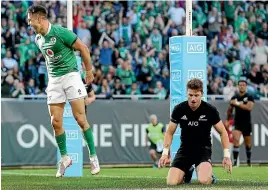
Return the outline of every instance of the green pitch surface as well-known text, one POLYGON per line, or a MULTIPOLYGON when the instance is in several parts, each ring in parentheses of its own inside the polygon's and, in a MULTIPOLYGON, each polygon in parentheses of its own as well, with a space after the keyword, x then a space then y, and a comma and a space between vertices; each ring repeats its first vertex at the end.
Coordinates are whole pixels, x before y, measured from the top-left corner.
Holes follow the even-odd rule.
MULTIPOLYGON (((167 187, 165 178, 167 174, 168 170, 167 168, 163 169, 143 168, 103 168, 100 174, 94 177, 90 174, 88 169, 84 169, 84 177, 78 178, 66 178, 55 179, 55 169, 36 169, 6 170, 2 170, 2 189, 14 189, 23 190, 28 189, 32 190, 41 189, 55 190, 64 189, 120 189, 150 189, 154 188, 161 189, 169 189, 168 185, 167 187)), ((244 167, 234 168, 232 174, 227 174, 221 167, 214 167, 214 172, 217 177, 217 184, 213 185, 199 185, 195 179, 192 184, 176 186, 171 188, 193 189, 264 189, 268 190, 268 167, 244 167)))

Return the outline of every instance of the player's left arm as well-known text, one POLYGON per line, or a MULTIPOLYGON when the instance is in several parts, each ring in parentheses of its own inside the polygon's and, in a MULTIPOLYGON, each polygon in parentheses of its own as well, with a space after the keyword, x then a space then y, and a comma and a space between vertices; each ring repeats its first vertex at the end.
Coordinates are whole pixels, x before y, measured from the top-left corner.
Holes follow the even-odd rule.
POLYGON ((219 122, 214 125, 214 127, 218 133, 219 133, 221 137, 221 141, 224 151, 227 150, 228 150, 229 153, 229 139, 228 134, 222 121, 220 120, 219 122))
POLYGON ((228 173, 232 173, 232 162, 230 157, 229 144, 229 139, 228 134, 224 126, 222 121, 220 120, 216 125, 215 123, 214 127, 220 135, 221 137, 221 141, 223 148, 223 156, 224 154, 223 163, 222 161, 223 166, 227 171, 228 173))
POLYGON ((216 130, 220 135, 221 137, 221 141, 223 149, 224 158, 222 163, 223 163, 224 168, 229 172, 231 173, 232 171, 232 163, 230 158, 229 143, 229 139, 228 134, 221 119, 220 118, 219 113, 216 108, 214 108, 211 113, 212 113, 211 120, 212 124, 216 130))
POLYGON ((76 34, 66 28, 62 27, 57 27, 56 29, 56 33, 61 40, 65 45, 66 46, 75 50, 80 51, 82 58, 86 68, 86 80, 87 84, 91 83, 93 81, 94 77, 92 71, 92 66, 90 57, 90 53, 88 47, 78 38, 76 34))
POLYGON ((72 48, 78 51, 80 51, 82 58, 86 68, 86 72, 90 71, 91 73, 92 69, 92 65, 91 62, 90 53, 88 48, 78 37, 74 43, 73 42, 72 48))
POLYGON ((253 109, 254 105, 254 99, 250 94, 248 97, 248 101, 245 105, 244 102, 238 102, 236 99, 235 106, 236 106, 244 110, 252 111, 251 110, 253 109))
POLYGON ((244 110, 252 111, 250 110, 252 110, 254 106, 254 102, 252 101, 248 101, 247 104, 244 104, 240 102, 237 104, 238 107, 244 110))

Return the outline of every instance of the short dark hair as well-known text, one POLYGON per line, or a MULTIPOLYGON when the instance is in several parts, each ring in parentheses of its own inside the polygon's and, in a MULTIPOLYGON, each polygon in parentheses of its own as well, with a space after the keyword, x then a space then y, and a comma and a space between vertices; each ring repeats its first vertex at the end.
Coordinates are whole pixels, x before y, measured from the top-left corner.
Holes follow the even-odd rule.
POLYGON ((194 78, 190 80, 187 82, 187 89, 196 90, 198 90, 202 92, 203 94, 203 83, 200 79, 196 78, 194 78))
POLYGON ((47 10, 44 6, 40 5, 33 5, 28 8, 28 13, 32 14, 36 14, 36 13, 40 14, 40 13, 47 18, 48 14, 48 11, 47 10))

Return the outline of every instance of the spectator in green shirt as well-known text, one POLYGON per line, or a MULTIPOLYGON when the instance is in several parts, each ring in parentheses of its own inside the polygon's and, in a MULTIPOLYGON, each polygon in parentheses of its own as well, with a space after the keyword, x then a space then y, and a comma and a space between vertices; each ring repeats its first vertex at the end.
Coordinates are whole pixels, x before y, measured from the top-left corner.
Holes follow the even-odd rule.
POLYGON ((136 82, 136 78, 134 73, 131 69, 131 65, 130 65, 129 61, 123 61, 121 65, 119 66, 118 67, 116 72, 116 76, 120 78, 121 80, 122 85, 124 85, 126 89, 130 87, 132 84, 132 83, 136 82))
POLYGON ((151 42, 152 42, 152 46, 156 49, 156 52, 160 52, 162 49, 162 36, 157 27, 154 27, 153 31, 150 36, 151 42))
POLYGON ((126 92, 127 95, 140 95, 141 93, 139 88, 137 88, 137 83, 133 83, 131 86, 131 88, 128 88, 126 92))
POLYGON ((154 94, 155 94, 159 96, 159 99, 165 99, 167 93, 164 87, 163 86, 161 81, 157 81, 156 84, 156 88, 154 88, 154 94))

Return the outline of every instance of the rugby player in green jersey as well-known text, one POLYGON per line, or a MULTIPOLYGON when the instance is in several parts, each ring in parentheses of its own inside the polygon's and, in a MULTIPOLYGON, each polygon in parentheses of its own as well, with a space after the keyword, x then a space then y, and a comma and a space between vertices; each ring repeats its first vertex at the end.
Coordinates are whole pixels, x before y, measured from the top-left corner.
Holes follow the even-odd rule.
POLYGON ((73 115, 81 129, 82 129, 84 138, 90 151, 91 174, 98 174, 100 170, 98 159, 96 155, 92 130, 87 121, 85 111, 85 105, 84 98, 87 97, 87 92, 79 72, 78 69, 74 50, 80 51, 82 57, 86 68, 86 83, 90 85, 94 78, 90 61, 90 55, 89 50, 85 44, 72 32, 60 26, 51 24, 48 20, 48 13, 45 7, 38 5, 34 5, 28 8, 28 24, 35 30, 36 34, 35 42, 45 58, 48 71, 48 85, 46 90, 47 94, 47 102, 51 119, 51 123, 54 130, 56 140, 61 154, 61 158, 56 176, 57 177, 62 177, 67 167, 71 165, 72 161, 67 152, 66 147, 66 135, 63 126, 63 115, 65 102, 69 101, 72 108, 73 115))

